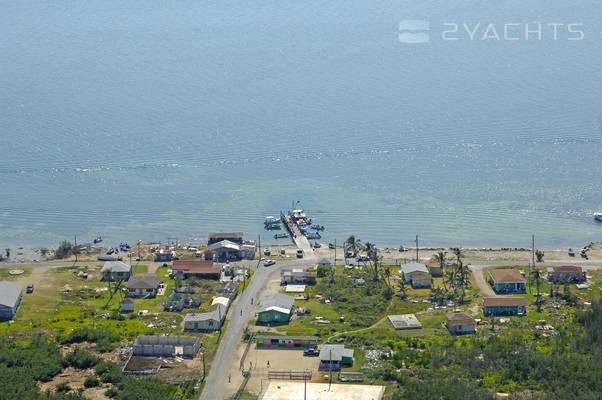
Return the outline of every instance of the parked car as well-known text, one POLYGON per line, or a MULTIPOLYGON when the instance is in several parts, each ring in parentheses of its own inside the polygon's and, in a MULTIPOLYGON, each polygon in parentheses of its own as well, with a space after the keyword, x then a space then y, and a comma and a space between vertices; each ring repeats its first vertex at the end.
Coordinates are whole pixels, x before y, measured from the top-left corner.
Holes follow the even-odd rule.
POLYGON ((335 245, 333 243, 329 243, 329 249, 335 249, 335 245))
POLYGON ((264 251, 264 255, 267 256, 271 255, 271 250, 269 248, 265 248, 264 251))
POLYGON ((319 351, 315 348, 307 348, 309 349, 305 349, 303 353, 304 356, 319 356, 319 351))
POLYGON ((304 254, 302 249, 297 249, 297 258, 303 258, 303 256, 304 254))
POLYGON ((357 258, 357 261, 361 262, 365 262, 369 261, 369 258, 367 256, 363 255, 362 255, 357 258))
POLYGON ((265 261, 264 261, 263 265, 266 267, 273 265, 277 264, 276 263, 276 261, 272 260, 267 260, 265 261))
POLYGON ((26 289, 26 293, 33 293, 34 289, 34 285, 33 284, 29 284, 26 289))

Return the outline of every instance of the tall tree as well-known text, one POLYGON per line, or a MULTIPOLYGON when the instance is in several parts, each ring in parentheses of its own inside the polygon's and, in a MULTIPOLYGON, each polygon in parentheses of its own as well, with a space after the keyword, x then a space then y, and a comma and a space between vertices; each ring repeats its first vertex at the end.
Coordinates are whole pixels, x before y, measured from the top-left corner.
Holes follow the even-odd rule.
POLYGON ((431 290, 431 301, 438 305, 441 305, 444 297, 444 289, 438 286, 436 287, 431 287, 430 292, 431 290))
MULTIPOLYGON (((357 254, 358 250, 362 245, 361 246, 361 241, 358 239, 353 235, 350 235, 345 242, 345 252, 347 254, 347 250, 352 250, 354 254, 357 254)), ((345 253, 345 259, 346 257, 347 259, 346 255, 345 253)))
POLYGON ((398 283, 398 288, 400 292, 402 300, 403 299, 405 298, 407 294, 406 295, 407 288, 407 284, 404 278, 403 277, 397 281, 398 283))
POLYGON ((460 303, 463 303, 466 294, 466 290, 471 287, 469 264, 465 265, 460 259, 457 267, 456 280, 456 285, 460 288, 461 292, 460 299, 460 303))
POLYGON ((443 282, 445 291, 447 292, 448 290, 446 286, 445 279, 445 268, 447 260, 446 257, 446 252, 444 251, 439 251, 434 257, 434 261, 438 262, 443 272, 443 282))

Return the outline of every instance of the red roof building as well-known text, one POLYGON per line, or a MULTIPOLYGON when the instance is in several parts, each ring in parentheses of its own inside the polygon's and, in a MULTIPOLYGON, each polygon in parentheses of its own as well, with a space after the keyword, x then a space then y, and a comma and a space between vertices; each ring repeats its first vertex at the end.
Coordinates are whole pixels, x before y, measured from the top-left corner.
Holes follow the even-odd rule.
POLYGON ((193 277, 204 279, 219 279, 221 272, 221 268, 218 264, 214 264, 213 261, 207 260, 177 260, 173 262, 172 271, 173 274, 182 274, 184 278, 193 277))

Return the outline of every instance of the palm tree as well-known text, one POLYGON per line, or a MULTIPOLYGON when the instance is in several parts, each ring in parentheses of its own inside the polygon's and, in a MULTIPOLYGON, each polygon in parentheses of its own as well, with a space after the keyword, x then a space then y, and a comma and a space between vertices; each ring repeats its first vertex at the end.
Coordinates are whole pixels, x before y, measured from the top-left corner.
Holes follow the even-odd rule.
POLYGON ((469 265, 464 265, 461 260, 459 262, 456 275, 456 279, 458 287, 460 287, 461 291, 460 303, 463 303, 464 301, 466 289, 471 288, 470 276, 470 272, 469 265))
POLYGON ((444 275, 443 279, 443 283, 446 290, 448 290, 448 284, 449 286, 449 290, 455 293, 456 291, 456 279, 457 265, 453 264, 455 265, 452 265, 452 269, 451 273, 447 274, 444 275))
POLYGON ((390 268, 384 268, 384 272, 383 273, 388 287, 390 288, 390 282, 391 272, 390 268))
POLYGON ((404 278, 402 278, 397 281, 398 283, 398 288, 400 292, 401 296, 402 299, 406 297, 407 284, 404 278))
POLYGON ((439 287, 431 287, 431 301, 438 305, 441 305, 444 296, 444 292, 443 288, 439 287))
POLYGON ((444 287, 446 292, 447 292, 447 288, 445 285, 445 269, 444 269, 446 265, 446 252, 444 251, 439 251, 434 257, 434 261, 438 262, 443 272, 444 282, 444 287))
POLYGON ((357 254, 358 249, 361 247, 361 242, 358 238, 357 240, 354 235, 350 235, 347 239, 344 244, 345 250, 345 260, 347 259, 346 252, 347 254, 347 250, 353 250, 353 254, 357 254))

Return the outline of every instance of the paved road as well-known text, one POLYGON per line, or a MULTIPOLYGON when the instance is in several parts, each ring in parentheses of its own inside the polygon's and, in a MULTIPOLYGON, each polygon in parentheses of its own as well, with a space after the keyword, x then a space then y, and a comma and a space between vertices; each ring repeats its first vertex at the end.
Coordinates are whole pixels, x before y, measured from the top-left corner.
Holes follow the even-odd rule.
POLYGON ((258 297, 269 281, 270 276, 275 272, 285 268, 314 265, 311 260, 300 259, 288 261, 278 261, 276 265, 269 267, 264 267, 262 263, 252 262, 244 262, 240 264, 254 269, 254 274, 249 285, 235 301, 229 312, 229 322, 220 342, 214 361, 210 368, 203 391, 200 397, 201 400, 213 400, 219 398, 220 394, 227 383, 227 376, 233 361, 234 355, 238 347, 245 327, 249 319, 253 317, 253 310, 257 304, 258 297), (250 303, 253 298, 253 304, 250 303), (242 318, 240 314, 242 309, 242 318))

